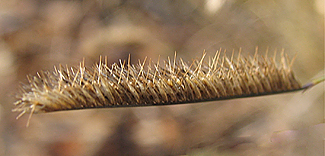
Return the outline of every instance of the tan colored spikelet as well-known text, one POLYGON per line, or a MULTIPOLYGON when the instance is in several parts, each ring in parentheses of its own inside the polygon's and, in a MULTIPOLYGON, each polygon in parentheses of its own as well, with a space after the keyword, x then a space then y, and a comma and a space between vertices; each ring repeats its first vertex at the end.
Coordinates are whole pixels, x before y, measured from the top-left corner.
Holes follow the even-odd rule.
POLYGON ((150 62, 146 64, 146 59, 137 65, 131 65, 129 60, 109 65, 100 58, 100 62, 93 67, 89 69, 84 66, 84 63, 80 63, 79 67, 64 67, 60 65, 58 69, 56 67, 54 72, 44 71, 37 73, 37 76, 28 76, 29 85, 22 86, 22 92, 19 96, 19 100, 15 103, 16 107, 13 111, 17 112, 21 112, 18 118, 26 113, 30 113, 30 118, 33 113, 92 108, 120 107, 133 106, 149 106, 188 103, 256 96, 293 91, 302 89, 301 85, 295 78, 291 68, 292 62, 282 53, 280 62, 276 62, 276 57, 272 58, 260 56, 256 54, 252 57, 245 58, 239 53, 237 57, 231 56, 230 58, 218 52, 214 56, 214 57, 205 61, 205 52, 201 59, 188 63, 185 62, 181 59, 177 61, 175 52, 174 61, 169 59, 162 64, 150 62))

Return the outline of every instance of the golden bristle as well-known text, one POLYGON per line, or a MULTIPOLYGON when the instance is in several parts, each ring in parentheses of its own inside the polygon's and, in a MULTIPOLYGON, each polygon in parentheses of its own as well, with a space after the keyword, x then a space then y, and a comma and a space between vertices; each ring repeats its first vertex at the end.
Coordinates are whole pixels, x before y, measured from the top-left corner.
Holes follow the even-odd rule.
POLYGON ((122 61, 108 66, 107 61, 102 62, 102 58, 92 69, 85 68, 83 61, 79 67, 64 67, 60 65, 59 68, 55 68, 54 72, 44 71, 37 73, 37 76, 29 77, 29 86, 24 86, 18 101, 15 103, 16 107, 13 111, 22 112, 18 117, 28 112, 33 113, 92 108, 163 105, 184 103, 188 103, 244 97, 278 93, 292 91, 301 89, 301 85, 295 78, 291 68, 291 64, 282 52, 280 64, 275 58, 261 57, 256 54, 252 57, 246 58, 239 54, 235 59, 233 55, 229 58, 224 54, 217 52, 214 57, 205 61, 206 52, 201 59, 192 61, 189 65, 181 59, 177 62, 176 57, 176 52, 173 61, 169 59, 162 64, 149 62, 147 64, 145 59, 137 65, 130 65, 130 60, 122 61))

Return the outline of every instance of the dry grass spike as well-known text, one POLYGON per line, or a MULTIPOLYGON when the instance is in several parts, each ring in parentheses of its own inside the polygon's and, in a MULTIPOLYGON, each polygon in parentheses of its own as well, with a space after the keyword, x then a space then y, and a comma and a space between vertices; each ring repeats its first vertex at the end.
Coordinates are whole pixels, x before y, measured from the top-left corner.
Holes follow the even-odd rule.
POLYGON ((142 63, 135 65, 130 65, 130 58, 126 61, 120 61, 111 65, 107 65, 107 58, 103 61, 101 56, 98 64, 91 68, 86 68, 83 62, 77 67, 60 66, 54 69, 54 72, 44 71, 39 72, 36 76, 28 76, 29 85, 22 86, 21 94, 19 94, 19 100, 15 102, 16 107, 12 111, 20 113, 17 118, 21 117, 24 113, 30 113, 29 120, 34 113, 93 108, 121 107, 136 106, 152 106, 198 102, 256 96, 294 91, 303 89, 300 84, 295 78, 291 68, 293 60, 289 60, 287 56, 282 52, 280 61, 277 62, 275 53, 274 57, 260 56, 256 53, 253 57, 244 57, 239 53, 237 57, 233 55, 229 57, 219 51, 215 54, 213 58, 206 58, 206 53, 199 59, 195 59, 191 62, 187 63, 181 59, 176 59, 176 52, 173 61, 169 58, 162 64, 150 62, 146 63, 147 59, 146 57, 142 63))

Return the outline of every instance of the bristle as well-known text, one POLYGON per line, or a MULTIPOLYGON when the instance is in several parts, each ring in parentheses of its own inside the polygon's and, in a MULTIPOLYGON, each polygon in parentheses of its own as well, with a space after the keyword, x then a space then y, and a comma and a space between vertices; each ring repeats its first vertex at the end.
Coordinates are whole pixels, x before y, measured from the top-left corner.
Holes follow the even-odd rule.
POLYGON ((146 58, 137 65, 130 65, 130 56, 127 62, 120 60, 118 64, 107 65, 107 56, 103 62, 101 56, 98 64, 89 69, 84 66, 84 61, 76 68, 63 67, 55 68, 53 73, 47 72, 49 71, 37 73, 37 76, 28 78, 30 86, 26 86, 16 103, 16 107, 13 111, 21 112, 19 117, 28 112, 32 114, 42 112, 49 112, 65 110, 93 108, 138 106, 166 105, 171 104, 188 103, 244 97, 279 93, 292 91, 302 89, 300 84, 295 78, 291 68, 292 62, 285 57, 282 52, 280 63, 276 62, 276 53, 273 58, 266 57, 258 57, 257 50, 253 58, 244 58, 240 52, 236 58, 233 53, 230 59, 225 55, 226 51, 220 57, 220 51, 215 54, 209 61, 204 61, 206 55, 205 51, 200 59, 196 59, 188 65, 181 59, 176 61, 176 52, 173 61, 169 59, 162 65, 150 61, 146 63, 146 58))

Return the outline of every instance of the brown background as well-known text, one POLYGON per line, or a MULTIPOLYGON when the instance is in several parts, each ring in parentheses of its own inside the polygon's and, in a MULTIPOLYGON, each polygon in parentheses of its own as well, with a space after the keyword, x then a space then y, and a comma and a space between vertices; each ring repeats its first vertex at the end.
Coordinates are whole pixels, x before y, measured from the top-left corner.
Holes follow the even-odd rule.
POLYGON ((324 74, 324 0, 192 0, 184 1, 114 0, 110 1, 96 0, 53 1, 37 0, 0 0, 0 7, 0 155, 53 156, 86 155, 229 155, 324 155, 324 119, 324 82, 306 92, 255 98, 176 106, 137 108, 89 110, 33 115, 29 129, 25 127, 27 114, 19 120, 15 120, 17 113, 11 113, 20 82, 27 83, 26 74, 32 75, 41 70, 53 70, 54 65, 62 64, 77 65, 84 57, 88 66, 99 60, 99 55, 108 56, 110 62, 116 62, 120 59, 126 59, 130 52, 133 64, 147 56, 156 61, 159 54, 163 60, 177 51, 179 57, 189 61, 193 58, 200 57, 204 50, 211 55, 221 48, 237 52, 241 47, 244 55, 253 54, 258 45, 260 55, 268 49, 272 54, 275 50, 280 51, 284 48, 289 57, 297 56, 293 69, 301 82, 305 83, 324 74))

